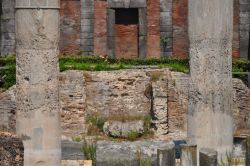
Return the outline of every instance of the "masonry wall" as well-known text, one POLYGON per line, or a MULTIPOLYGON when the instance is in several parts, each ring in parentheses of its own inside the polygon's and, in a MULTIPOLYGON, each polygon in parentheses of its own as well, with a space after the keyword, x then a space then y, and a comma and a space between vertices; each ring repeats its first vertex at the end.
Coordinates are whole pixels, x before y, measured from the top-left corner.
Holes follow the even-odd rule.
MULTIPOLYGON (((60 46, 61 54, 74 55, 80 54, 85 55, 95 55, 107 56, 107 1, 99 0, 61 0, 61 35, 60 46)), ((187 4, 188 0, 156 0, 158 1, 149 0, 147 6, 148 31, 147 35, 147 53, 148 57, 165 57, 188 58, 188 49, 189 49, 187 28, 187 4)), ((247 59, 248 55, 250 16, 250 0, 234 0, 234 28, 233 51, 233 57, 237 58, 241 57, 247 59)), ((1 55, 15 54, 15 35, 14 0, 2 0, 2 8, 3 14, 1 17, 1 48, 0 46, 1 55)))
MULTIPOLYGON (((164 129, 170 134, 185 133, 187 126, 188 96, 189 75, 177 72, 171 72, 166 69, 148 69, 142 70, 138 69, 130 70, 93 72, 83 71, 67 71, 60 74, 60 98, 62 126, 64 136, 70 138, 79 134, 86 133, 87 129, 86 118, 90 115, 112 116, 116 117, 127 116, 144 116, 153 113, 154 117, 153 124, 164 123, 164 129)), ((250 90, 240 79, 233 79, 234 92, 234 100, 233 107, 235 126, 234 131, 235 135, 246 134, 250 134, 250 90)), ((15 99, 15 86, 5 92, 0 94, 0 131, 15 131, 16 112, 15 99)), ((162 128, 160 133, 163 133, 162 128)))
POLYGON ((81 53, 80 42, 81 21, 81 5, 80 0, 61 0, 60 21, 60 33, 61 31, 60 38, 61 36, 60 43, 60 49, 61 54, 66 55, 77 55, 81 53))

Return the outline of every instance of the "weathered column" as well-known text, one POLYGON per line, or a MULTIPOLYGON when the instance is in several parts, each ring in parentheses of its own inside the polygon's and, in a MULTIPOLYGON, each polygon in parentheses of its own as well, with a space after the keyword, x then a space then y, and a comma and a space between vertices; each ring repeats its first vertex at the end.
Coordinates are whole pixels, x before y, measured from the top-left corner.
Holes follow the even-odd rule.
POLYGON ((181 158, 180 165, 183 166, 197 166, 197 146, 195 145, 190 145, 182 144, 184 145, 180 145, 180 160, 181 158))
POLYGON ((165 147, 157 149, 157 160, 158 164, 156 165, 161 166, 175 166, 175 144, 173 143, 171 143, 165 147))
POLYGON ((17 108, 17 134, 22 138, 24 145, 24 165, 27 166, 39 165, 44 166, 56 166, 60 165, 61 155, 61 139, 60 120, 58 96, 58 76, 59 72, 58 63, 58 55, 59 51, 58 47, 59 37, 59 0, 16 0, 16 42, 17 84, 16 104, 17 108))
POLYGON ((232 152, 233 138, 233 129, 232 104, 232 45, 233 23, 233 0, 189 0, 189 29, 190 51, 190 72, 191 76, 189 100, 188 127, 188 139, 190 144, 197 144, 198 148, 211 148, 217 150, 219 158, 224 158, 226 154, 232 152))
POLYGON ((217 152, 211 149, 209 149, 203 148, 205 149, 201 149, 199 154, 200 156, 200 160, 199 162, 200 166, 217 166, 218 162, 217 164, 217 152))

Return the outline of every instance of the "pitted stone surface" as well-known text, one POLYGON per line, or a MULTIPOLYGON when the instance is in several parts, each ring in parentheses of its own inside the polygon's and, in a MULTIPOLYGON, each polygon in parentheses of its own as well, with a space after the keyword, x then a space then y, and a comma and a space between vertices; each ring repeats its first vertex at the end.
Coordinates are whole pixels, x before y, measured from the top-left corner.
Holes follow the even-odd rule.
POLYGON ((188 138, 190 144, 197 144, 198 149, 203 148, 212 148, 218 152, 218 159, 226 160, 226 153, 231 152, 233 147, 233 115, 232 100, 233 96, 232 75, 232 48, 233 26, 233 0, 223 0, 219 1, 215 0, 208 1, 204 0, 189 0, 189 32, 190 50, 190 74, 191 78, 189 84, 189 101, 188 124, 188 138), (213 8, 213 12, 209 10, 213 8))
POLYGON ((25 0, 19 0, 25 8, 17 8, 16 13, 16 57, 17 79, 16 92, 17 126, 16 131, 18 136, 22 138, 25 150, 24 155, 24 165, 48 165, 59 166, 61 162, 61 133, 60 118, 58 78, 59 72, 58 62, 59 46, 59 9, 42 9, 43 5, 53 8, 52 2, 58 7, 60 2, 56 0, 45 1, 31 0, 32 3, 25 6, 25 0), (40 10, 32 9, 35 5, 42 8, 40 10))

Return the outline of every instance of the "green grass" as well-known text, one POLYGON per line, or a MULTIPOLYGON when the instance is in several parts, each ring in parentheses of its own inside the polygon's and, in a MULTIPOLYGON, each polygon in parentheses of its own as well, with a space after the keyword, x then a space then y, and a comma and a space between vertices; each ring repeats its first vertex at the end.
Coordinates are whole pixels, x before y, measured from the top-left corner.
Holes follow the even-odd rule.
MULTIPOLYGON (((188 73, 189 71, 189 64, 188 60, 173 59, 169 58, 155 59, 149 59, 145 60, 139 59, 118 59, 120 60, 112 59, 105 59, 94 56, 64 56, 59 58, 60 71, 73 70, 99 71, 107 71, 133 68, 136 66, 156 66, 160 68, 168 68, 173 71, 188 73)), ((15 56, 0 57, 0 76, 6 75, 5 84, 0 88, 6 89, 12 86, 16 83, 16 60, 15 56)), ((235 60, 233 63, 233 72, 250 72, 250 61, 242 60, 235 60)))
POLYGON ((84 159, 87 160, 92 160, 94 166, 96 165, 96 145, 94 144, 89 144, 85 141, 87 140, 84 140, 84 145, 83 143, 82 151, 84 155, 84 159))

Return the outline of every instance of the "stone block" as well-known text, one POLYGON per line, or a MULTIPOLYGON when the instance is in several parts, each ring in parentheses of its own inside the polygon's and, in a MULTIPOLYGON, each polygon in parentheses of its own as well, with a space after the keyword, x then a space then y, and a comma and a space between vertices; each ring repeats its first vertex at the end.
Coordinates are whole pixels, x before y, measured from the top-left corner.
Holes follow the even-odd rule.
POLYGON ((108 16, 107 20, 108 19, 107 23, 108 25, 107 24, 108 37, 114 37, 115 35, 115 10, 113 9, 108 9, 108 16))
POLYGON ((112 121, 105 122, 103 129, 104 133, 108 136, 120 138, 128 138, 130 132, 134 132, 138 134, 138 136, 140 136, 144 134, 144 122, 141 120, 137 121, 130 121, 126 122, 112 121))
POLYGON ((139 56, 141 59, 145 59, 147 55, 147 37, 145 36, 139 36, 139 56))
POLYGON ((108 166, 112 165, 112 163, 118 164, 119 166, 123 166, 130 165, 135 166, 139 165, 139 162, 138 155, 140 155, 141 160, 144 164, 142 165, 147 165, 144 163, 149 162, 153 165, 157 165, 157 149, 163 149, 167 147, 174 147, 174 143, 173 142, 161 141, 147 141, 125 142, 120 142, 102 141, 98 141, 97 144, 97 166, 108 166))
POLYGON ((147 6, 147 1, 145 0, 130 0, 130 2, 129 7, 132 8, 146 8, 147 6))
POLYGON ((175 166, 176 163, 175 158, 175 144, 173 143, 169 143, 167 146, 161 147, 157 149, 157 165, 160 166, 175 166))
POLYGON ((139 36, 146 36, 147 34, 147 9, 145 8, 140 8, 138 9, 139 11, 139 36))
POLYGON ((179 165, 184 166, 197 166, 197 146, 195 145, 191 145, 184 144, 180 145, 180 150, 181 152, 180 151, 181 164, 179 165))
POLYGON ((62 160, 84 160, 83 152, 82 151, 83 145, 82 143, 78 143, 70 141, 62 141, 62 160))

